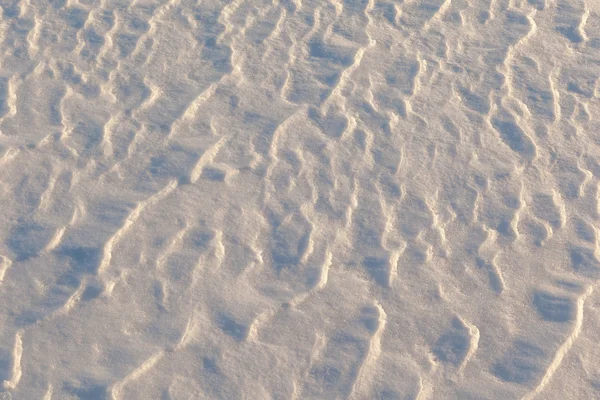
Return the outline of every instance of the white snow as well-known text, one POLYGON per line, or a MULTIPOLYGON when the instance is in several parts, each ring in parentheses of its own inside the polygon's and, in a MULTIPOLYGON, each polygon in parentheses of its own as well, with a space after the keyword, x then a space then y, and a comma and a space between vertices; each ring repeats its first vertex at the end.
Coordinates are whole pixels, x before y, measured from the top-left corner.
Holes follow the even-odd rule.
POLYGON ((0 399, 600 399, 600 21, 600 2, 591 0, 3 0, 0 7, 0 399))

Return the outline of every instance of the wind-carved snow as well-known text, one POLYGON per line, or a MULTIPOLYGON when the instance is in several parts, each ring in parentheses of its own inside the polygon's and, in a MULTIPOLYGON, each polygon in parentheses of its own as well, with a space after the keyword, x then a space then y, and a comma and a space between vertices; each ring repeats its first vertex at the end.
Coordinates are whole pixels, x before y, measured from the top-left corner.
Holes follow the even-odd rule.
POLYGON ((34 399, 274 398, 429 399, 483 398, 574 399, 600 397, 599 300, 600 139, 600 6, 592 0, 481 0, 191 1, 13 0, 0 3, 0 301, 3 305, 0 341, 0 397, 34 399))

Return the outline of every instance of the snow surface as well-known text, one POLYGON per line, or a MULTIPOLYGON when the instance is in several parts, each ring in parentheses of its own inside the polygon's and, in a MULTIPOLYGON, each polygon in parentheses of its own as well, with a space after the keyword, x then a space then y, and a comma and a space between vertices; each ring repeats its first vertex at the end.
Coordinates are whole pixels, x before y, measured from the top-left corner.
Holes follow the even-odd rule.
POLYGON ((0 33, 0 399, 599 399, 600 391, 600 0, 1 0, 0 33))

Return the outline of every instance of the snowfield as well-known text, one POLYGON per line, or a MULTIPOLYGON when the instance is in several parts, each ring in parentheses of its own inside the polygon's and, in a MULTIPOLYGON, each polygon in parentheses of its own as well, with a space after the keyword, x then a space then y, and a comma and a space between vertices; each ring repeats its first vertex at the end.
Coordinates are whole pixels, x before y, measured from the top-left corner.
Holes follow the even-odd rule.
POLYGON ((522 399, 600 399, 600 1, 587 0, 1 0, 0 10, 0 399, 248 399, 522 399))

